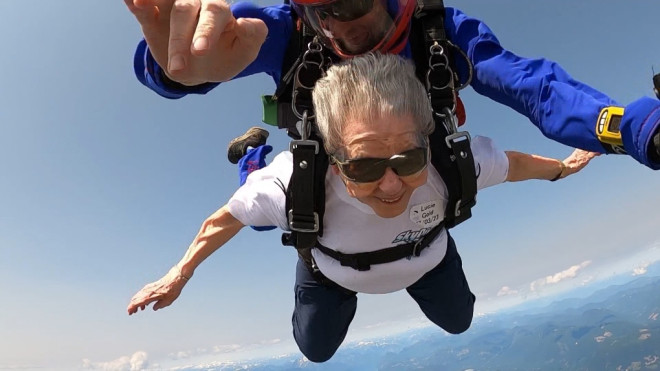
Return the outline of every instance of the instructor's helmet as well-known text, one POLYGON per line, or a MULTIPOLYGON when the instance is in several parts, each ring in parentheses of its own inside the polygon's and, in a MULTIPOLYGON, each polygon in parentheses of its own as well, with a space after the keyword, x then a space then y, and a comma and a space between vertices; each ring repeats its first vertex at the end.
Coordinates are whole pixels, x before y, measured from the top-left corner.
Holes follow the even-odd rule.
POLYGON ((333 49, 335 53, 342 57, 351 57, 373 51, 388 53, 399 53, 405 46, 408 38, 410 21, 416 6, 416 0, 291 0, 291 6, 303 21, 314 30, 324 45, 333 49))

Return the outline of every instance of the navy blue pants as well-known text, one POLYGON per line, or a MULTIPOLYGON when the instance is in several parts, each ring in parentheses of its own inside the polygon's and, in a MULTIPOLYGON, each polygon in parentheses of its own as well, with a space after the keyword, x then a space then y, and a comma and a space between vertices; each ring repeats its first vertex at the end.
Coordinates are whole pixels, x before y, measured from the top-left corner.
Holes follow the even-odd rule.
MULTIPOLYGON (((293 334, 300 350, 312 362, 324 362, 331 358, 343 341, 357 309, 357 295, 336 285, 328 285, 317 282, 300 258, 296 270, 295 297, 295 306, 292 318, 293 334)), ((449 236, 446 256, 439 264, 407 289, 408 293, 417 303, 428 319, 449 333, 458 334, 468 329, 472 321, 475 297, 470 290, 463 271, 461 258, 457 252, 453 239, 449 236)))

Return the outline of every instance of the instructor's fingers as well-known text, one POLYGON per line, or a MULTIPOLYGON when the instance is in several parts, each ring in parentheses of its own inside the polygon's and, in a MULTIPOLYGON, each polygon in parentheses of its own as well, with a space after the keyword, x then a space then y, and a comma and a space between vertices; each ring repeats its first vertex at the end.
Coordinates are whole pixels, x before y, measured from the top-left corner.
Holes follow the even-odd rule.
POLYGON ((158 9, 153 3, 153 1, 145 0, 124 0, 125 5, 127 6, 129 10, 135 17, 142 27, 147 26, 154 22, 155 22, 158 14, 158 9))
POLYGON ((268 28, 263 20, 256 18, 238 18, 235 27, 235 31, 241 43, 254 44, 261 46, 265 40, 268 33, 268 28))
POLYGON ((213 45, 220 37, 230 23, 234 22, 234 18, 229 6, 224 0, 202 0, 202 3, 199 15, 199 20, 193 38, 193 42, 191 50, 195 55, 202 55, 207 51, 213 47, 213 45))
POLYGON ((170 25, 170 35, 168 49, 168 63, 167 70, 171 73, 185 69, 190 53, 190 48, 195 27, 200 9, 201 0, 176 0, 171 12, 170 25))

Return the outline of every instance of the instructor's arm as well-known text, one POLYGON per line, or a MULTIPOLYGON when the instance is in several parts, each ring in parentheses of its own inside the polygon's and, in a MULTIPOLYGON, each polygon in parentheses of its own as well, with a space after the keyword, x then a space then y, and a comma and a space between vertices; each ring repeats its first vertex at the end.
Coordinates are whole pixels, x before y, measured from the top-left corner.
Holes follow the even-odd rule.
POLYGON ((154 301, 153 309, 157 310, 168 306, 177 299, 186 283, 192 276, 196 268, 209 256, 238 233, 244 225, 233 216, 226 205, 206 219, 202 225, 199 232, 191 244, 183 257, 167 274, 157 281, 148 284, 133 296, 127 308, 128 314, 136 313, 139 309, 143 310, 154 301))

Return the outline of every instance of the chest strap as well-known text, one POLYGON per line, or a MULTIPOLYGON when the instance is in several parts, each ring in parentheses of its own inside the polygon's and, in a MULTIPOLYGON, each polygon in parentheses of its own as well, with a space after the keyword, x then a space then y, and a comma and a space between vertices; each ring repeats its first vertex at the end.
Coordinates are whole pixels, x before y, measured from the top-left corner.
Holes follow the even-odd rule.
POLYGON ((404 258, 415 257, 419 257, 421 253, 439 234, 444 228, 444 221, 431 229, 425 236, 414 242, 398 245, 373 251, 351 254, 345 254, 324 246, 317 242, 315 247, 325 254, 340 262, 341 265, 350 267, 359 271, 365 271, 370 270, 370 266, 376 264, 382 264, 396 261, 404 258))

